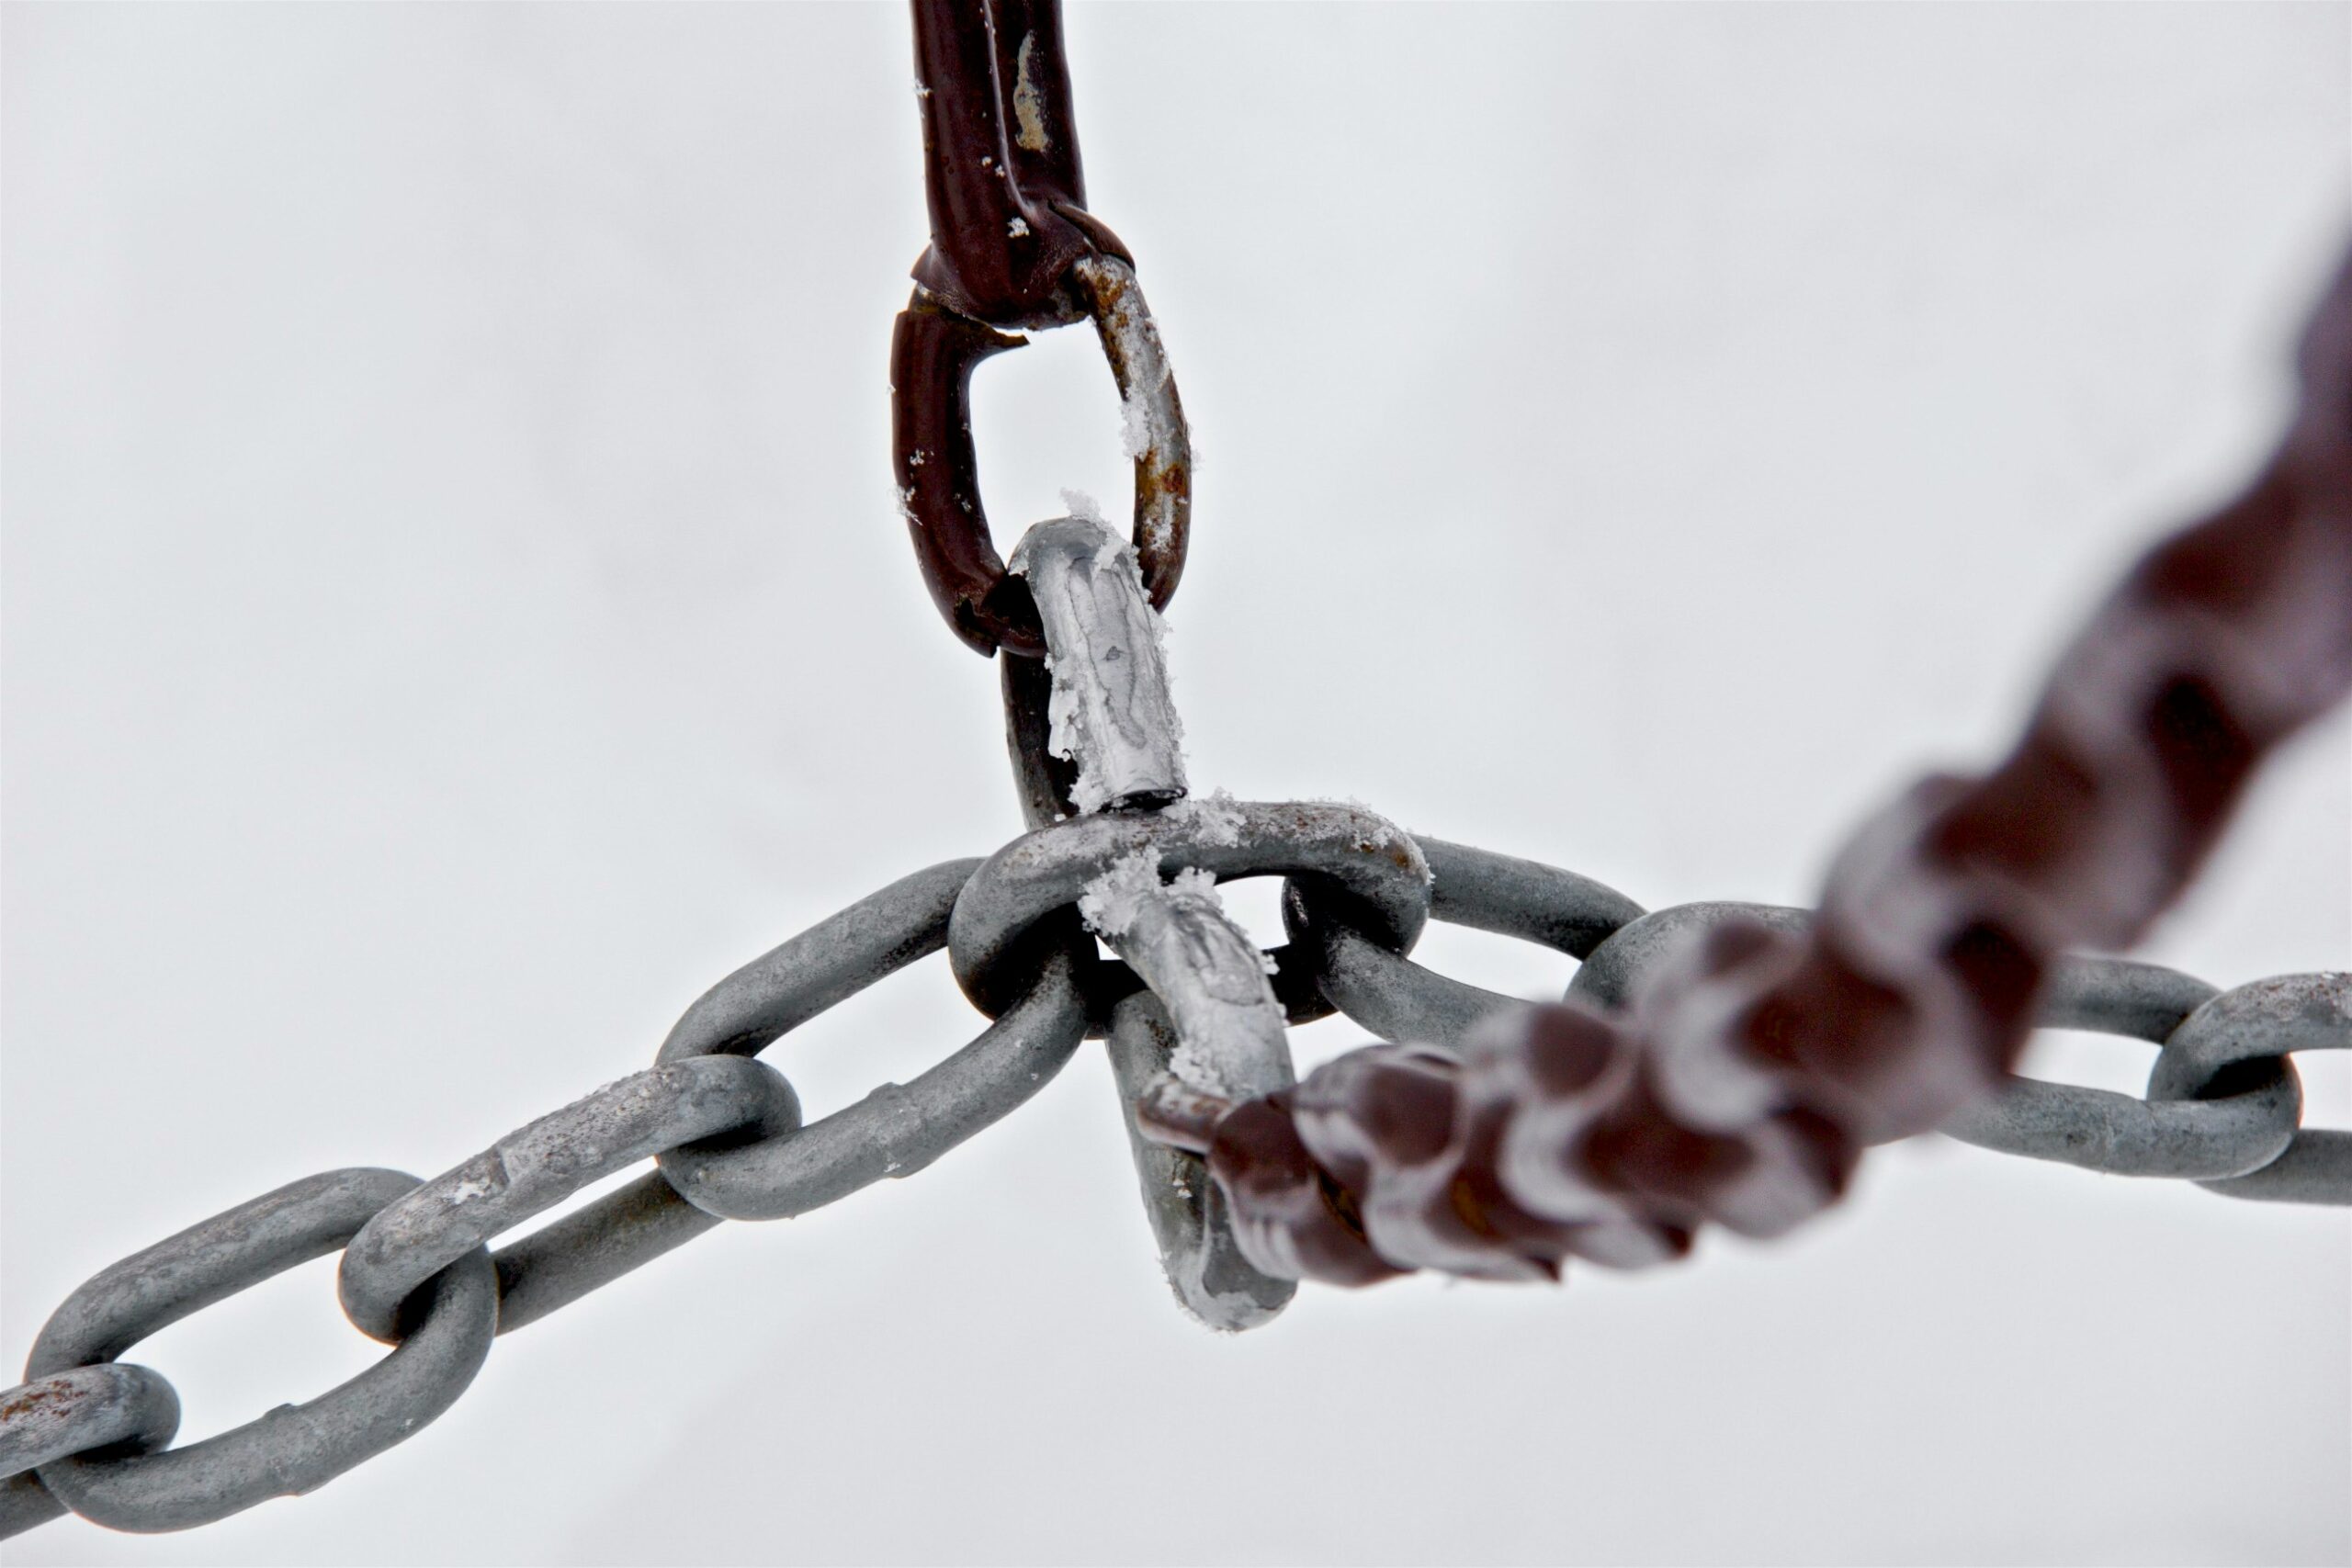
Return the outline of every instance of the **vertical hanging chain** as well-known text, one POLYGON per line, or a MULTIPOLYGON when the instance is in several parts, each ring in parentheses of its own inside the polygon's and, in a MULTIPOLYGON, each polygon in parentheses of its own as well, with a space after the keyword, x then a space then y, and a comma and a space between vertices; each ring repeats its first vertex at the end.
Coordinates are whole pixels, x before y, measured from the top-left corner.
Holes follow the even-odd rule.
POLYGON ((1041 329, 1093 320, 1125 406, 1124 440, 1135 468, 1133 542, 1151 605, 1164 608, 1183 570, 1192 498, 1189 439, 1171 373, 1125 244, 1087 209, 1057 0, 912 0, 916 67, 932 242, 915 265, 913 296, 895 325, 891 367, 895 474, 904 514, 926 584, 956 636, 983 655, 1001 648, 1034 660, 1046 651, 1034 602, 995 549, 981 501, 969 419, 969 378, 982 360, 1026 342, 1000 329, 1041 329))

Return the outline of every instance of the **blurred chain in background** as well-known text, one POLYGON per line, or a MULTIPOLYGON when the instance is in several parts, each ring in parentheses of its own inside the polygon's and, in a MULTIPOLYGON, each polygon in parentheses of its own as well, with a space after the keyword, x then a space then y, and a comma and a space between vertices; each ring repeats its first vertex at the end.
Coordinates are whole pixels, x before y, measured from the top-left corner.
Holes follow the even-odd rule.
POLYGON ((1002 657, 1009 745, 1028 831, 984 860, 952 861, 902 878, 727 976, 685 1011, 648 1067, 541 1117, 432 1180, 368 1167, 318 1173, 206 1220, 95 1275, 51 1314, 0 1408, 0 1535, 71 1512, 122 1530, 182 1529, 321 1484, 428 1425, 473 1382, 498 1335, 532 1324, 725 1221, 786 1218, 923 1168, 1035 1095, 1091 1037, 1106 1039, 1150 1222, 1179 1301, 1210 1325, 1237 1331, 1270 1319, 1305 1277, 1361 1285, 1423 1266, 1487 1279, 1553 1279, 1565 1258, 1633 1268, 1685 1255, 1702 1222, 1775 1235, 1838 1196, 1861 1146, 1936 1128, 1978 1145, 2112 1174, 2186 1179, 2238 1199, 2352 1204, 2352 1133, 2304 1128, 2294 1054, 2352 1045, 2352 975, 2284 976, 2222 991, 2171 969, 2062 950, 2126 946, 2190 879, 2263 756, 2352 686, 2352 270, 2339 275, 2302 346, 2302 400, 2278 455, 2240 501, 2149 553, 2064 655, 2015 752, 1981 780, 1929 779, 1859 832, 1831 870, 1818 911, 1714 902, 1654 910, 1577 874, 1404 831, 1358 805, 1199 797, 1186 779, 1156 620, 1182 570, 1191 499, 1189 447, 1170 371, 1124 245, 1087 212, 1056 4, 913 0, 932 239, 892 346, 897 478, 925 582, 960 639, 1002 657), (1031 329, 1093 320, 1122 394, 1137 487, 1128 538, 1085 516, 1039 524, 1006 564, 981 513, 967 402, 971 368, 1031 329), (337 1254, 344 1313, 390 1350, 373 1368, 314 1399, 175 1449, 179 1400, 161 1373, 119 1359, 147 1335, 310 1259, 337 1254), (928 1071, 811 1123, 763 1051, 820 1013, 941 949, 986 1027, 928 1071), (1409 957, 1432 919, 1540 943, 1578 961, 1564 1000, 1538 1006, 1449 979, 1409 957), (2135 1037, 2156 1047, 2144 1098, 2011 1077, 2034 1025, 2135 1037), (1219 906, 1217 882, 1279 874, 1287 942, 1262 955, 1219 906), (1285 1028, 1338 1010, 1382 1039, 1294 1083, 1285 1028), (491 1249, 592 1184, 650 1161, 634 1181, 491 1249))

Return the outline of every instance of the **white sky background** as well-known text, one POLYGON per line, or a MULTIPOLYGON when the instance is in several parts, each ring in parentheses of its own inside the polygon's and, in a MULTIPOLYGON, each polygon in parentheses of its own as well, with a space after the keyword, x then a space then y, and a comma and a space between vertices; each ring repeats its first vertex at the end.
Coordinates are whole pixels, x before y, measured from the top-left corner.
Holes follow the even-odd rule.
MULTIPOLYGON (((97 1268, 224 1207, 317 1169, 373 1163, 428 1175, 650 1056, 671 1020, 719 975, 888 880, 1016 831, 992 671, 940 626, 890 503, 885 352, 924 230, 907 21, 900 6, 55 8, 6 8, 5 1358, 18 1365, 50 1308, 97 1268)), ((1193 549, 1170 646, 1197 782, 1252 798, 1354 796, 1410 827, 1579 869, 1655 907, 1706 897, 1804 903, 1845 826, 1923 766, 1988 760, 2065 630, 2135 546, 2234 486, 2285 407, 2284 347, 2347 226, 2347 10, 2245 6, 1445 8, 1080 6, 1068 28, 1092 204, 1136 252, 1202 452, 1193 549)), ((1873 1156, 1851 1204, 1781 1246, 1709 1239, 1687 1268, 1544 1288, 1309 1289, 1271 1329, 1221 1340, 1182 1319, 1160 1282, 1098 1046, 1026 1109, 928 1171, 791 1224, 729 1227, 497 1346, 474 1389, 431 1429, 320 1492, 174 1539, 54 1524, 6 1550, 8 1562, 1347 1561, 2338 1562, 2352 1554, 2352 1230, 2344 1212, 2259 1206, 1926 1141, 1873 1156)), ((2147 952, 2223 985, 2352 959, 2352 731, 2340 715, 2266 776, 2219 865, 2147 952)), ((182 1391, 191 1438, 323 1390, 372 1360, 318 1262, 139 1347, 182 1391)), ((1072 485, 1124 504, 1115 399, 1082 330, 983 369, 977 431, 1001 545, 1072 485)), ((797 1032, 768 1054, 820 1114, 944 1057, 978 1027, 937 958, 797 1032)), ((1422 955, 1493 987, 1551 995, 1572 969, 1550 952, 1433 928, 1422 955)), ((2040 1072, 2137 1089, 2146 1046, 2064 1036, 2036 1047, 2040 1072)), ((2309 1063, 2313 1122, 2352 1122, 2346 1063, 2309 1063)), ((1339 1021, 1296 1037, 1306 1064, 1363 1038, 1339 1021)), ((1234 895, 1270 931, 1271 884, 1234 895)))

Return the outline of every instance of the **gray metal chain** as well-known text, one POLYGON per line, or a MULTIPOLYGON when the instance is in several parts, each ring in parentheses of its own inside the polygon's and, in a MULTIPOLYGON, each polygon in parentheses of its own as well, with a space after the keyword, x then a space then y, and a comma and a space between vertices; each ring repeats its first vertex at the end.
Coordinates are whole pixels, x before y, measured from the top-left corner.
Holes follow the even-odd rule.
MULTIPOLYGON (((1245 1329, 1280 1311, 1295 1284, 1258 1273, 1233 1247, 1201 1159, 1142 1137, 1135 1111, 1147 1086, 1172 1073, 1207 1092, 1261 1094, 1291 1081, 1284 1023, 1337 1009, 1383 1038, 1450 1048, 1483 1018, 1527 1003, 1440 976, 1408 956, 1430 919, 1521 938, 1579 960, 1569 992, 1609 1007, 1695 932, 1733 915, 1797 928, 1805 911, 1747 904, 1696 903, 1654 912, 1577 874, 1405 832, 1356 805, 1187 799, 1156 637, 1132 551, 1096 523, 1046 524, 1019 552, 1055 654, 1057 750, 1078 761, 1091 813, 1043 821, 985 861, 953 861, 900 879, 728 976, 686 1010, 647 1070, 594 1090, 428 1182, 383 1168, 327 1171, 263 1195, 120 1261, 74 1292, 40 1333, 22 1384, 0 1395, 0 1537, 71 1511, 128 1531, 181 1529, 317 1486, 428 1425, 471 1383, 496 1337, 537 1320, 719 1223, 802 1214, 883 1179, 912 1175, 1039 1092, 1091 1034, 1106 1035, 1155 1234, 1179 1301, 1214 1327, 1245 1329), (148 1334, 300 1263, 340 1250, 340 1303, 356 1327, 394 1347, 376 1366, 318 1398, 175 1450, 178 1399, 161 1374, 118 1359, 148 1334), (797 1025, 944 946, 964 993, 993 1021, 935 1068, 805 1126, 791 1085, 756 1055, 797 1025), (1217 906, 1216 882, 1282 874, 1287 943, 1261 955, 1217 906), (489 1244, 602 1179, 650 1159, 645 1176, 492 1252, 489 1244), (1123 960, 1095 953, 1081 918, 1123 960)), ((2145 1098, 2019 1078, 1943 1129, 1977 1145, 2115 1174, 2187 1179, 2229 1197, 2352 1205, 2352 1132, 2304 1129, 2292 1054, 2352 1045, 2352 976, 2337 973, 2265 979, 2224 993, 2171 970, 2108 957, 2068 960, 2046 991, 2041 1023, 2139 1038, 2159 1046, 2145 1098)))

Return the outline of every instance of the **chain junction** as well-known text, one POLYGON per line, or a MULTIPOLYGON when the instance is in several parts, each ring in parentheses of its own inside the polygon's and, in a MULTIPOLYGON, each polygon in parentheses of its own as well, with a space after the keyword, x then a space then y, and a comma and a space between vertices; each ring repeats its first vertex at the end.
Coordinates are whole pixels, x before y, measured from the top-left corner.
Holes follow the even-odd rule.
MULTIPOLYGON (((1804 912, 1715 902, 1646 912, 1628 897, 1577 874, 1400 830, 1353 805, 1216 802, 1188 811, 1075 818, 1031 831, 984 861, 952 861, 899 879, 728 976, 684 1013, 647 1070, 605 1086, 506 1135, 432 1181, 375 1168, 326 1171, 265 1194, 122 1260, 76 1290, 40 1333, 22 1384, 0 1395, 0 1534, 12 1534, 66 1511, 129 1531, 182 1529, 316 1486, 424 1427, 481 1371, 494 1337, 529 1325, 720 1223, 791 1217, 925 1168, 1040 1091, 1091 1035, 1109 1034, 1122 1092, 1160 1081, 1175 1044, 1169 1005, 1129 969, 1061 941, 1094 870, 1142 851, 1162 868, 1216 878, 1282 874, 1294 939, 1273 955, 1292 996, 1317 995, 1376 1034, 1417 1044, 1382 1048, 1404 1071, 1453 1066, 1456 1044, 1529 1005, 1436 974, 1407 956, 1429 919, 1511 935, 1580 959, 1568 994, 1608 1007, 1668 968, 1679 937, 1745 918, 1802 930, 1804 912), (173 1450, 179 1402, 161 1372, 117 1359, 145 1336, 293 1266, 340 1250, 339 1296, 354 1325, 394 1347, 383 1361, 339 1388, 206 1440, 173 1450), (989 1024, 929 1072, 803 1126, 790 1084, 755 1054, 876 981, 940 949, 989 1024), (638 1180, 498 1248, 488 1246, 597 1179, 651 1160, 638 1180)), ((2287 976, 2223 992, 2167 968, 2088 956, 2060 961, 2041 1007, 2041 1024, 2137 1037, 2157 1045, 2147 1099, 2017 1078, 1943 1129, 1979 1145, 2116 1174, 2191 1179, 2225 1196, 2352 1204, 2352 1134, 2301 1129, 2293 1053, 2352 1045, 2352 975, 2287 976)), ((1171 1258, 1170 1283, 1204 1317, 1237 1328, 1272 1316, 1289 1282, 1222 1240, 1221 1192, 1195 1155, 1151 1145, 1144 1197, 1159 1231, 1191 1245, 1171 1258)), ((1333 1063, 1294 1091, 1303 1104, 1333 1063)))
POLYGON ((1105 1040, 1149 1221, 1178 1300, 1209 1326, 1238 1332, 1271 1319, 1305 1279, 1363 1285, 1423 1267, 1491 1280, 1553 1280, 1566 1258, 1626 1269, 1682 1258, 1706 1221, 1752 1236, 1779 1235, 1841 1195, 1863 1146, 1937 1129, 1981 1146, 2113 1174, 2188 1179, 2231 1198, 2352 1205, 2352 1132, 2304 1128, 2294 1054, 2352 1045, 2352 974, 2284 976, 2222 991, 2173 970, 2069 950, 2127 947, 2189 882, 2263 756, 2352 688, 2352 266, 2338 275, 2302 346, 2301 400, 2281 447, 2245 496, 2145 556, 2062 659, 2015 750, 1981 779, 1929 778, 1864 826, 1833 863, 1817 911, 1715 902, 1650 910, 1577 874, 1405 831, 1359 806, 1195 795, 1186 776, 1156 617, 1182 575, 1191 501, 1189 448, 1171 377, 1124 245, 1086 210, 1053 0, 913 0, 933 241, 892 345, 897 473, 920 566, 957 637, 1001 659, 1009 750, 1028 830, 984 860, 952 861, 903 877, 727 976, 686 1010, 648 1066, 536 1120, 432 1180, 374 1167, 323 1171, 262 1195, 122 1259, 74 1291, 37 1336, 21 1384, 0 1394, 0 1536, 70 1512, 128 1531, 183 1529, 322 1484, 427 1426, 472 1383, 497 1337, 534 1323, 725 1221, 788 1218, 924 1168, 1039 1092, 1090 1037, 1105 1040), (1005 561, 980 511, 967 405, 972 367, 1017 342, 1000 328, 1095 321, 1125 400, 1137 488, 1130 537, 1087 515, 1039 523, 1005 561), (337 1254, 341 1309, 388 1353, 339 1388, 176 1448, 179 1400, 161 1373, 119 1359, 156 1330, 310 1259, 337 1254), (764 1050, 814 1016, 940 950, 986 1027, 926 1073, 811 1122, 764 1050), (1515 936, 1577 961, 1563 1000, 1537 1005, 1451 980, 1409 957, 1430 919, 1515 936), (2144 1098, 2019 1078, 2011 1069, 2035 1024, 2135 1037, 2157 1047, 2144 1098), (1286 942, 1263 953, 1222 908, 1218 883, 1280 875, 1286 942), (1338 1010, 1381 1039, 1295 1080, 1286 1028, 1338 1010), (650 1161, 633 1182, 530 1229, 588 1186, 650 1161))

